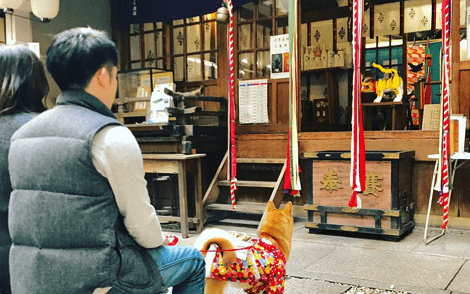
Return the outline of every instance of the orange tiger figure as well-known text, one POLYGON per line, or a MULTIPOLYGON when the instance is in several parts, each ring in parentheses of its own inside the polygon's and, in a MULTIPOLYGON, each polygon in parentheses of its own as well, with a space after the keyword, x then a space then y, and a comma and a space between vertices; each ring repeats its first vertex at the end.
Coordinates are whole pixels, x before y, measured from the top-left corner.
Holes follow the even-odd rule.
POLYGON ((396 94, 393 102, 398 102, 402 101, 403 95, 403 80, 398 74, 397 70, 392 68, 388 69, 383 68, 380 64, 373 63, 373 67, 377 68, 385 74, 392 75, 388 78, 380 79, 376 81, 376 89, 377 97, 373 102, 377 103, 381 102, 383 97, 384 92, 388 92, 392 91, 396 94))

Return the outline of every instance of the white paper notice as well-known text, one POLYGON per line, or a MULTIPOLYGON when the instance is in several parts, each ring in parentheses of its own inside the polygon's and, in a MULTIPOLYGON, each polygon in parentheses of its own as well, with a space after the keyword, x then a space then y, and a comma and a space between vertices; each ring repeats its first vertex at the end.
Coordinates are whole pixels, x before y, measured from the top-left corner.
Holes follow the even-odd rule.
POLYGON ((269 123, 268 110, 268 98, 267 79, 261 79, 259 80, 251 80, 239 81, 239 120, 240 124, 269 123))
POLYGON ((271 68, 271 78, 274 79, 285 78, 289 78, 289 69, 290 63, 289 56, 289 35, 287 34, 281 35, 271 36, 270 41, 271 68))

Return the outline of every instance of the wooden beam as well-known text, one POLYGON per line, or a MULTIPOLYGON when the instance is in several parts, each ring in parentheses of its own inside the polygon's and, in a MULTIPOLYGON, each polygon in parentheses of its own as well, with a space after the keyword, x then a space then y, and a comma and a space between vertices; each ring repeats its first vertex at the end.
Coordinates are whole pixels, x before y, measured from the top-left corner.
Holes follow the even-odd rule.
POLYGON ((370 0, 372 4, 373 3, 375 5, 385 4, 397 2, 399 1, 395 0, 370 0))
MULTIPOLYGON (((430 154, 434 154, 438 152, 439 135, 438 131, 367 131, 364 133, 366 150, 415 150, 415 161, 434 161, 426 157, 430 154)), ((247 158, 252 157, 286 158, 286 154, 287 134, 257 134, 237 135, 237 152, 239 156, 247 158)), ((298 134, 300 153, 307 151, 342 150, 350 150, 351 132, 302 132, 298 134)))
MULTIPOLYGON (((164 23, 163 24, 163 29, 164 43, 163 47, 165 59, 164 60, 164 65, 166 69, 173 69, 172 60, 171 55, 173 49, 171 45, 171 35, 172 27, 170 22, 166 22, 164 23)), ((173 74, 174 74, 174 70, 173 70, 173 74)))
POLYGON ((217 58, 217 68, 218 96, 228 97, 229 85, 228 81, 229 73, 227 45, 227 24, 217 22, 217 47, 218 51, 217 58))
POLYGON ((466 61, 461 61, 460 64, 460 70, 470 70, 470 60, 464 60, 466 61))
POLYGON ((307 12, 302 14, 301 19, 301 23, 304 23, 313 22, 331 19, 337 18, 341 18, 350 16, 349 6, 345 6, 343 7, 342 7, 331 9, 316 11, 307 12))
MULTIPOLYGON (((405 20, 404 13, 405 9, 404 8, 404 0, 400 0, 400 36, 404 36, 404 18, 405 20)), ((403 44, 406 44, 406 39, 404 39, 403 42, 403 44)), ((406 86, 407 85, 404 85, 403 89, 407 89, 406 86)), ((390 57, 391 59, 391 55, 390 53, 390 57)), ((406 48, 405 46, 404 48, 406 48)), ((404 51, 406 51, 405 49, 404 51)), ((405 70, 404 72, 406 72, 405 70)), ((404 62, 403 63, 404 65, 404 62)))
POLYGON ((283 164, 285 163, 285 159, 283 158, 237 158, 237 163, 255 163, 274 164, 283 164))
MULTIPOLYGON (((369 28, 369 38, 372 39, 374 38, 375 30, 374 28, 375 24, 375 8, 373 3, 371 3, 370 8, 369 28)), ((365 61, 365 58, 361 59, 365 61)))

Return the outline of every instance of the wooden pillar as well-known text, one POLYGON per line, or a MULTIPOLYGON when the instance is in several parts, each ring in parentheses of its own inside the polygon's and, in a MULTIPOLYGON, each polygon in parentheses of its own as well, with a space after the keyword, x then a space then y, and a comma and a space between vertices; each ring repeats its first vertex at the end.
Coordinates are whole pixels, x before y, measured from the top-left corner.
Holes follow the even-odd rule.
POLYGON ((111 4, 111 38, 115 43, 117 47, 119 52, 118 69, 121 70, 126 70, 130 69, 130 48, 129 27, 122 29, 118 27, 117 9, 116 5, 111 4))
POLYGON ((228 26, 227 24, 218 22, 217 25, 217 67, 218 65, 217 71, 218 95, 228 98, 229 84, 228 80, 229 70, 227 44, 228 44, 227 40, 228 36, 227 32, 228 26))
POLYGON ((460 0, 453 0, 452 2, 451 25, 452 23, 451 32, 451 42, 452 46, 451 59, 452 60, 451 65, 450 82, 451 80, 450 89, 451 113, 456 114, 463 113, 464 110, 460 109, 459 81, 460 59, 460 35, 459 31, 460 23, 460 0))
MULTIPOLYGON (((165 59, 164 60, 164 67, 169 70, 172 70, 173 68, 172 60, 171 56, 173 48, 172 49, 171 42, 171 35, 172 27, 171 22, 164 22, 163 25, 163 33, 164 41, 163 39, 164 44, 163 47, 165 59)), ((174 70, 173 73, 174 75, 174 70)))
MULTIPOLYGON (((297 10, 296 8, 297 13, 296 17, 297 21, 296 22, 297 26, 296 29, 298 33, 296 46, 297 50, 296 55, 297 53, 297 64, 296 68, 297 72, 297 83, 298 83, 296 96, 297 98, 297 118, 301 118, 302 116, 301 99, 301 61, 300 61, 302 57, 301 50, 301 42, 300 38, 301 32, 301 8, 300 1, 297 1, 297 10)), ((301 119, 297 119, 297 132, 300 132, 301 128, 301 119)))

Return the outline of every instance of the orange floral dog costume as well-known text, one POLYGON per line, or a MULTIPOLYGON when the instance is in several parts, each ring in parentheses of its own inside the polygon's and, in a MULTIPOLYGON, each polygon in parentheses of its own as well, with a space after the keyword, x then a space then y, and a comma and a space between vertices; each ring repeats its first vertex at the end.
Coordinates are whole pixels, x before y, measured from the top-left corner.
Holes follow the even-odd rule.
POLYGON ((267 294, 279 294, 284 293, 286 266, 286 259, 283 253, 275 246, 268 241, 263 239, 251 239, 251 246, 242 249, 247 250, 247 258, 243 259, 237 258, 236 262, 232 263, 229 267, 225 267, 222 256, 222 251, 218 248, 213 260, 210 275, 212 278, 234 282, 248 283, 251 287, 245 290, 248 293, 262 293, 265 289, 267 294))

